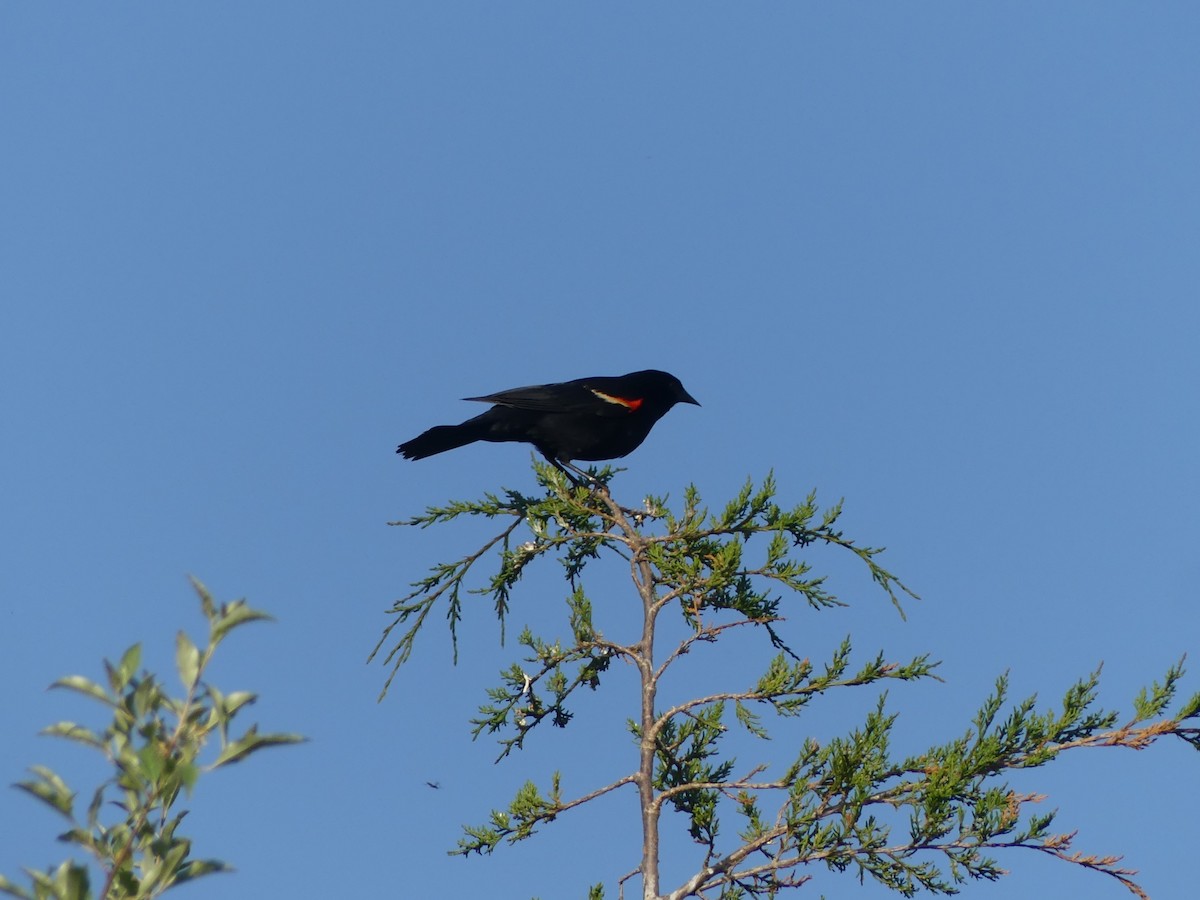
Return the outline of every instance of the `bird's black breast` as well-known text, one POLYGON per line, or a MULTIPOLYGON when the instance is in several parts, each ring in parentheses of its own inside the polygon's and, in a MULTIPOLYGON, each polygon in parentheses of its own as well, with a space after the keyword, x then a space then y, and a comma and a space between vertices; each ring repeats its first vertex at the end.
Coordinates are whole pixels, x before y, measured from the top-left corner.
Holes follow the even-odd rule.
POLYGON ((546 416, 535 430, 535 444, 557 459, 567 461, 573 460, 596 461, 623 457, 635 450, 645 439, 653 423, 636 416, 617 417, 585 416, 560 414, 546 416))

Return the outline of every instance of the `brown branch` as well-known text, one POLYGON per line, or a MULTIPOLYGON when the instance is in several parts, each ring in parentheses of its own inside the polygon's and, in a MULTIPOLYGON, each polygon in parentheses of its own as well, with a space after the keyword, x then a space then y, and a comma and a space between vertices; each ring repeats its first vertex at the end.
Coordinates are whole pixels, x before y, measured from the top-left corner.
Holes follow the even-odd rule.
POLYGON ((715 639, 719 634, 731 629, 747 625, 755 625, 767 622, 783 621, 781 617, 772 617, 765 619, 743 619, 733 622, 712 626, 708 626, 681 641, 674 651, 666 658, 656 671, 655 677, 660 679, 668 667, 680 657, 687 654, 693 645, 699 642, 708 642, 715 639))
MULTIPOLYGON (((445 580, 433 593, 429 594, 420 601, 423 608, 419 615, 412 631, 418 630, 425 617, 436 602, 445 592, 461 582, 469 570, 487 551, 510 535, 523 520, 519 515, 513 522, 493 538, 486 542, 476 553, 468 555, 458 560, 458 567, 462 568, 457 574, 445 580)), ((368 663, 373 660, 392 631, 404 620, 397 618, 385 628, 379 641, 368 657, 368 663)), ((426 592, 423 588, 419 588, 395 603, 389 612, 398 614, 400 605, 419 597, 426 592)), ((392 650, 383 661, 387 665, 399 647, 392 650)))
POLYGON ((594 800, 627 784, 636 783, 637 775, 629 774, 607 785, 575 799, 555 806, 553 812, 549 813, 549 818, 553 816, 594 800))
POLYGON ((750 782, 749 778, 764 770, 767 766, 758 766, 741 779, 733 781, 707 782, 691 782, 666 789, 660 792, 655 802, 659 807, 673 796, 695 790, 717 790, 727 794, 734 789, 749 790, 780 790, 785 789, 789 786, 782 781, 766 782, 750 782))

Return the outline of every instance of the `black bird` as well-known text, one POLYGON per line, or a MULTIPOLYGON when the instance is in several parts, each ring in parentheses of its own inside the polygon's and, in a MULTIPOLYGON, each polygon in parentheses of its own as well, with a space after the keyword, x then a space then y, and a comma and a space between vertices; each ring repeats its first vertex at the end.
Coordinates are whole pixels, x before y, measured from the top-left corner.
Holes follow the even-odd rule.
POLYGON ((554 466, 565 473, 572 460, 597 461, 625 457, 641 444, 657 421, 677 403, 699 404, 672 374, 656 370, 645 370, 620 376, 584 378, 563 383, 527 386, 467 399, 495 404, 489 410, 458 425, 437 426, 398 446, 397 452, 409 459, 421 459, 478 441, 530 443, 554 466))

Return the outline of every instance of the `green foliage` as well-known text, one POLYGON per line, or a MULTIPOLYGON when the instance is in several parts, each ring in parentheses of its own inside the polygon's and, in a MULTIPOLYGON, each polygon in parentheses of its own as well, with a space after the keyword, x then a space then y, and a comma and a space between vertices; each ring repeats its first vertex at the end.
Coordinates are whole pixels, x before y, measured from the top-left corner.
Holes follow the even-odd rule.
POLYGON ((184 694, 173 697, 153 673, 141 671, 141 645, 131 646, 115 665, 106 660, 104 684, 76 675, 59 679, 52 687, 71 691, 100 703, 113 718, 102 733, 68 720, 44 728, 43 733, 75 742, 103 754, 115 773, 94 791, 81 821, 75 810, 76 795, 56 773, 42 766, 31 767, 33 778, 15 785, 67 818, 71 826, 60 838, 92 855, 104 878, 102 887, 93 895, 88 866, 68 861, 52 871, 25 870, 32 884, 26 889, 0 875, 0 893, 31 900, 136 900, 155 897, 172 887, 230 868, 222 861, 192 858, 190 840, 176 833, 187 811, 176 808, 181 791, 190 796, 201 774, 244 759, 265 747, 303 741, 293 734, 260 734, 254 724, 235 738, 229 732, 236 715, 257 698, 247 691, 224 694, 202 679, 217 647, 235 627, 269 617, 239 601, 217 606, 204 586, 194 582, 209 629, 209 641, 202 649, 181 631, 176 640, 176 666, 184 694), (202 750, 215 738, 218 750, 212 761, 201 761, 202 750))
POLYGON ((519 790, 507 811, 493 811, 488 826, 465 827, 466 837, 460 840, 458 849, 452 853, 463 855, 491 853, 502 840, 512 843, 529 838, 535 831, 535 826, 543 822, 553 821, 557 810, 562 808, 560 776, 556 771, 552 777, 552 787, 549 797, 544 796, 533 782, 526 782, 519 790))
POLYGON ((518 640, 524 657, 503 671, 474 722, 474 734, 497 734, 502 758, 521 747, 541 724, 567 727, 574 715, 567 705, 581 686, 598 691, 613 659, 628 663, 641 679, 640 707, 628 726, 638 748, 628 770, 580 797, 563 799, 557 772, 547 794, 526 783, 506 810, 493 810, 487 825, 467 827, 455 854, 490 853, 501 843, 522 840, 569 810, 630 784, 640 796, 643 848, 638 867, 645 897, 770 897, 810 880, 814 865, 870 877, 907 897, 923 890, 947 895, 969 880, 996 880, 1004 874, 992 854, 1012 848, 1028 848, 1110 876, 1140 893, 1118 857, 1090 856, 1071 850, 1072 834, 1051 831, 1056 812, 1038 811, 1042 795, 1016 792, 1003 779, 1005 771, 1043 766, 1067 751, 1090 746, 1144 747, 1171 733, 1200 748, 1200 729, 1184 726, 1200 714, 1200 694, 1168 713, 1183 675, 1182 662, 1136 698, 1131 719, 1097 707, 1098 671, 1068 688, 1058 709, 1039 711, 1034 697, 1010 704, 1007 677, 1001 677, 963 735, 904 758, 892 752, 891 737, 897 718, 882 693, 859 727, 822 745, 810 738, 780 752, 781 760, 743 765, 727 752, 730 706, 737 726, 758 741, 770 740, 772 721, 793 719, 813 704, 849 689, 936 678, 936 664, 925 654, 907 660, 855 655, 849 636, 822 662, 794 652, 780 634, 787 617, 808 610, 821 612, 846 605, 813 570, 808 551, 823 546, 851 552, 903 616, 899 598, 916 596, 877 561, 882 549, 858 546, 838 528, 842 504, 822 509, 813 494, 789 509, 777 503, 774 478, 747 485, 717 513, 707 511, 695 486, 687 487, 678 513, 663 498, 650 497, 636 510, 616 504, 609 491, 613 469, 596 471, 591 486, 572 484, 549 466, 534 463, 544 497, 529 497, 514 491, 434 508, 401 524, 429 527, 466 515, 504 520, 504 527, 479 550, 437 567, 395 606, 373 658, 401 623, 408 626, 383 659, 390 667, 383 693, 405 661, 428 614, 445 596, 452 640, 463 612, 462 591, 489 595, 502 622, 521 574, 544 559, 557 559, 566 583, 568 613, 563 636, 551 639, 524 628, 518 640), (765 667, 750 682, 660 708, 657 691, 679 660, 701 646, 715 644, 737 629, 763 635, 765 667), (635 644, 608 639, 584 588, 589 565, 614 558, 629 572, 643 627, 635 644), (669 892, 659 887, 659 843, 664 809, 678 812, 699 852, 694 873, 669 892), (684 637, 664 639, 663 614, 676 616, 684 637), (492 575, 473 571, 493 547, 499 550, 492 575), (730 836, 720 826, 732 817, 739 828, 730 836))
MULTIPOLYGON (((387 626, 368 660, 374 659, 397 627, 412 621, 382 661, 392 669, 380 695, 384 697, 397 671, 410 657, 416 637, 431 610, 443 596, 447 600, 446 616, 457 660, 457 623, 461 620, 464 583, 475 564, 493 548, 499 546, 499 567, 484 585, 468 589, 468 593, 491 595, 502 628, 505 622, 511 590, 520 579, 525 567, 541 556, 559 550, 567 579, 573 583, 589 561, 596 558, 607 539, 603 532, 593 533, 591 511, 582 503, 562 502, 560 497, 531 498, 507 489, 503 499, 489 492, 478 502, 454 501, 445 507, 430 507, 425 514, 389 524, 426 528, 464 516, 509 519, 507 526, 475 552, 451 562, 434 565, 429 576, 412 584, 413 591, 392 606, 393 621, 387 626), (514 549, 511 545, 512 535, 523 522, 533 537, 514 549)), ((564 481, 549 474, 558 472, 547 466, 538 472, 543 484, 557 483, 565 493, 564 481)), ((594 474, 598 484, 605 483, 618 471, 607 467, 594 474)), ((576 487, 572 493, 584 495, 587 489, 576 487)))

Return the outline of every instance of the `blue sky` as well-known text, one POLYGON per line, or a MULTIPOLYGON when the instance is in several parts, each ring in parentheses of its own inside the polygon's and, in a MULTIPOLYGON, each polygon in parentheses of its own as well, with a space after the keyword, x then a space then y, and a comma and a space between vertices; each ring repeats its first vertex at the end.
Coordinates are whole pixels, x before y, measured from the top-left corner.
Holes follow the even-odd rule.
MULTIPOLYGON (((44 761, 82 790, 96 774, 81 750, 34 736, 46 723, 91 713, 44 686, 143 640, 149 663, 168 669, 175 630, 202 625, 186 577, 195 573, 224 600, 244 596, 280 621, 235 635, 213 674, 218 686, 260 691, 259 722, 313 738, 202 781, 190 820, 198 854, 231 860, 239 872, 183 889, 179 896, 575 896, 636 866, 637 818, 631 793, 561 819, 536 839, 479 861, 446 857, 463 823, 481 822, 527 778, 562 768, 568 794, 583 793, 629 770, 632 748, 609 736, 630 714, 631 680, 588 699, 574 725, 497 767, 488 741, 471 742, 467 722, 516 646, 501 647, 482 604, 465 626, 456 669, 438 621, 385 701, 375 703, 385 670, 364 664, 393 600, 434 561, 474 549, 479 527, 414 532, 385 525, 443 500, 533 484, 526 447, 487 445, 412 464, 393 454, 397 442, 479 410, 456 399, 522 384, 654 367, 672 370, 704 406, 673 410, 614 485, 625 502, 695 484, 714 505, 774 468, 785 500, 846 498, 845 525, 922 595, 903 623, 852 567, 829 560, 848 610, 794 613, 793 643, 818 658, 850 632, 863 654, 933 654, 947 683, 894 687, 890 698, 911 741, 958 736, 999 672, 1052 705, 1074 679, 1104 662, 1103 701, 1121 707, 1184 652, 1200 652, 1197 404, 1200 260, 1200 10, 1193 4, 1066 3, 1035 9, 1003 4, 565 4, 445 3, 69 5, 4 4, 0 16, 0 391, 4 412, 0 585, 1 783, 44 761)), ((1143 752, 1071 756, 1029 778, 1091 853, 1124 853, 1155 900, 1192 895, 1196 754, 1179 742, 1143 752)), ((1003 857, 1013 878, 964 890, 964 897, 1129 896, 1117 883, 1028 855, 1003 857)), ((0 873, 62 859, 54 819, 17 791, 0 790, 0 873)), ((562 589, 532 578, 509 623, 563 628, 562 589)), ((811 895, 877 897, 882 890, 819 872, 811 895)), ((875 696, 862 694, 810 721, 816 732, 859 717, 875 696)), ((617 579, 603 601, 617 608, 632 599, 617 579)))

